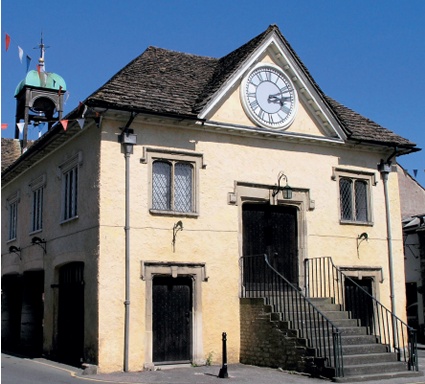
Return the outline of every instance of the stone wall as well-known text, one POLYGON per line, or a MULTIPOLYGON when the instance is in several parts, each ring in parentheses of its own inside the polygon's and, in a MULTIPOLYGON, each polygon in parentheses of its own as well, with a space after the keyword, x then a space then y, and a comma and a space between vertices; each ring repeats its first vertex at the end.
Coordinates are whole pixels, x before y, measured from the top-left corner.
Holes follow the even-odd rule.
POLYGON ((241 331, 240 362, 244 364, 277 368, 281 368, 285 370, 292 370, 303 372, 307 370, 307 361, 308 349, 303 343, 304 340, 296 338, 293 331, 287 329, 286 324, 276 319, 270 306, 264 304, 264 299, 240 299, 240 327, 241 331))

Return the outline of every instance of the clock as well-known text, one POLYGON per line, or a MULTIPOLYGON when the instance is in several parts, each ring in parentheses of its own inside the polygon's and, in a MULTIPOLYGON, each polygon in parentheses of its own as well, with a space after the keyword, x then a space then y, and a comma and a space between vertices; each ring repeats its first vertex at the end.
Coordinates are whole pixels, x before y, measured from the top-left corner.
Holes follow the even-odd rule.
POLYGON ((297 94, 291 81, 278 66, 261 63, 248 72, 242 82, 241 91, 242 104, 246 113, 253 122, 263 127, 274 129, 285 129, 292 123, 295 117, 297 109, 297 94))

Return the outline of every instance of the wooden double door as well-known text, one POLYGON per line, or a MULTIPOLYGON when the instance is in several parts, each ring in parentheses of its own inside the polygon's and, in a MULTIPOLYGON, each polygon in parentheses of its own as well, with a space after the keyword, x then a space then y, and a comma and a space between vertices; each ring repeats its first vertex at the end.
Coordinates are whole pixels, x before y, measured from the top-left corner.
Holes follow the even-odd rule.
MULTIPOLYGON (((248 257, 267 255, 271 265, 282 275, 294 285, 298 284, 299 267, 298 254, 297 208, 292 206, 276 205, 271 205, 267 203, 245 203, 242 208, 243 256, 248 257)), ((263 272, 262 268, 254 267, 252 271, 246 271, 245 275, 249 275, 252 283, 256 282, 259 283, 262 277, 263 272)), ((245 284, 251 283, 244 279, 245 284)))

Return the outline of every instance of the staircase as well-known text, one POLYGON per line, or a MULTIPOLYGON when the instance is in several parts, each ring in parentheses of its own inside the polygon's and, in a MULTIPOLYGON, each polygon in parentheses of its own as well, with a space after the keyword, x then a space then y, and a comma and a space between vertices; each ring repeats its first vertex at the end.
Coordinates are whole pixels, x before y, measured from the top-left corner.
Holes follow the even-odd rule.
MULTIPOLYGON (((398 355, 394 352, 389 352, 387 346, 379 343, 375 336, 368 334, 366 327, 358 325, 359 321, 355 319, 350 319, 348 311, 342 311, 340 305, 332 303, 331 299, 327 298, 314 298, 310 299, 313 303, 333 324, 337 326, 341 333, 344 377, 333 378, 337 382, 357 382, 371 380, 380 380, 388 378, 405 377, 413 377, 422 376, 421 372, 409 370, 405 362, 398 361, 398 355)), ((312 347, 316 342, 312 342, 312 347)))
POLYGON ((366 292, 356 291, 356 303, 347 303, 341 283, 349 278, 344 275, 326 257, 326 266, 323 280, 316 272, 319 268, 311 268, 316 274, 306 271, 306 281, 310 283, 307 290, 309 299, 295 286, 278 273, 269 262, 267 255, 256 255, 241 258, 241 265, 244 276, 241 298, 253 298, 262 299, 267 308, 270 322, 284 334, 298 340, 297 345, 306 348, 304 359, 310 363, 303 368, 311 373, 331 378, 337 382, 355 382, 402 377, 415 377, 423 375, 418 371, 416 337, 414 331, 366 292), (323 287, 330 288, 325 293, 323 287), (362 312, 365 307, 369 312, 362 312))

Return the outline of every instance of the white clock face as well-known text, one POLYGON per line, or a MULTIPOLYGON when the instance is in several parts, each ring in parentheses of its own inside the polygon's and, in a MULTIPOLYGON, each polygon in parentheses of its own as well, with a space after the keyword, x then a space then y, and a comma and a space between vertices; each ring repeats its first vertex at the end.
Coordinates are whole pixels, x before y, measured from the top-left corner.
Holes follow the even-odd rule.
POLYGON ((279 129, 287 128, 293 121, 296 113, 297 105, 297 96, 293 84, 277 66, 263 64, 254 68, 245 78, 242 84, 241 90, 244 109, 253 122, 268 128, 279 129))

